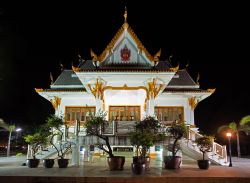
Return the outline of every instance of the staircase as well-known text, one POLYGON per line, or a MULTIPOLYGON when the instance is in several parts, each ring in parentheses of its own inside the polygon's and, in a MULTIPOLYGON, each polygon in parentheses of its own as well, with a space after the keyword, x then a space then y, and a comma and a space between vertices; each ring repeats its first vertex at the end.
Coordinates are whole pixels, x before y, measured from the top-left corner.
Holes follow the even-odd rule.
MULTIPOLYGON (((188 133, 187 138, 183 138, 180 142, 181 148, 183 153, 188 156, 196 160, 202 159, 202 154, 199 149, 195 141, 196 138, 202 137, 202 135, 197 132, 196 132, 191 129, 190 129, 188 133)), ((228 166, 229 163, 227 161, 227 155, 226 146, 222 146, 219 144, 215 142, 213 142, 212 151, 207 153, 205 154, 207 154, 206 158, 209 159, 212 164, 214 164, 228 166)))
MULTIPOLYGON (((57 151, 54 147, 54 146, 50 145, 52 146, 49 146, 45 149, 40 148, 40 149, 36 154, 36 158, 39 159, 43 160, 56 155, 57 157, 57 151)), ((63 141, 65 142, 62 142, 62 146, 63 150, 69 146, 67 145, 71 145, 75 143, 73 142, 67 141, 63 141)), ((32 154, 31 149, 30 151, 30 147, 28 147, 27 157, 28 158, 26 159, 31 158, 32 154)), ((58 143, 56 146, 59 150, 60 149, 60 145, 58 143)))

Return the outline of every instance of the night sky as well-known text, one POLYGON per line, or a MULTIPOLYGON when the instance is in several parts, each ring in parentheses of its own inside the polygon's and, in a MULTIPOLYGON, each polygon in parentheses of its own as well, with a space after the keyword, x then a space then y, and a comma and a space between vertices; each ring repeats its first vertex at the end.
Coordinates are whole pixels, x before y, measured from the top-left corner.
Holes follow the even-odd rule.
POLYGON ((42 123, 48 114, 53 113, 53 109, 49 102, 42 98, 35 92, 33 88, 49 88, 50 82, 49 72, 52 72, 55 80, 60 72, 60 63, 70 70, 72 62, 77 65, 77 53, 81 54, 83 59, 90 59, 89 48, 100 54, 123 23, 123 16, 125 4, 128 9, 128 23, 151 54, 156 53, 161 47, 162 51, 161 60, 165 60, 173 53, 172 65, 180 64, 182 70, 189 62, 188 70, 195 81, 199 72, 201 89, 216 88, 216 92, 210 97, 200 103, 195 110, 195 120, 201 131, 208 133, 215 133, 218 126, 233 121, 237 121, 242 117, 250 113, 249 74, 249 17, 248 12, 243 4, 220 4, 209 1, 201 3, 172 4, 165 1, 139 1, 135 4, 131 1, 114 0, 112 1, 81 1, 81 4, 62 4, 58 5, 42 4, 24 4, 0 8, 0 117, 11 123, 31 124, 42 123))

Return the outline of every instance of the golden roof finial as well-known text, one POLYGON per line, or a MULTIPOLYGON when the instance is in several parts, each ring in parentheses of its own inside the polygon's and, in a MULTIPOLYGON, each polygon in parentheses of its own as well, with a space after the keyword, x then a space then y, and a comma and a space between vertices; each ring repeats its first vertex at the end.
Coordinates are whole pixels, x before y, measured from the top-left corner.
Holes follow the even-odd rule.
POLYGON ((127 8, 125 7, 124 17, 124 21, 123 28, 126 29, 130 26, 128 25, 127 20, 127 8))
POLYGON ((127 23, 127 7, 125 6, 124 19, 124 23, 127 23))

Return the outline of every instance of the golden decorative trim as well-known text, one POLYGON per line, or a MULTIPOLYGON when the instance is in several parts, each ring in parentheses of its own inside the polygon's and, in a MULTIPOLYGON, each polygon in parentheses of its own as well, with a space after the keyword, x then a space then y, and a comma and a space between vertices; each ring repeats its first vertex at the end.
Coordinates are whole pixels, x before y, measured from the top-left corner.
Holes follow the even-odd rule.
POLYGON ((122 26, 115 35, 105 49, 98 57, 98 59, 100 62, 104 61, 104 60, 106 57, 107 53, 110 53, 110 51, 114 46, 115 44, 123 33, 124 31, 124 27, 122 26))
POLYGON ((98 56, 96 55, 92 55, 94 58, 101 62, 103 62, 106 58, 107 54, 110 53, 113 48, 115 44, 119 39, 121 37, 125 30, 127 30, 129 34, 130 34, 132 38, 135 42, 140 53, 143 51, 148 59, 152 62, 154 61, 154 58, 147 50, 137 36, 127 22, 127 11, 125 8, 124 19, 124 23, 114 36, 110 42, 106 47, 104 51, 98 56))
POLYGON ((208 92, 213 93, 216 91, 216 88, 212 89, 207 89, 208 92))
POLYGON ((153 59, 154 57, 154 61, 159 61, 159 57, 161 56, 161 49, 154 55, 153 59))
POLYGON ((53 76, 51 71, 50 74, 51 86, 54 82, 53 76))
POLYGON ((155 78, 150 82, 149 81, 148 86, 149 96, 150 94, 151 98, 155 98, 159 93, 162 88, 163 88, 163 84, 160 84, 158 88, 156 86, 155 78))
POLYGON ((134 32, 131 27, 128 27, 127 31, 128 31, 135 42, 140 52, 144 51, 145 54, 148 59, 152 62, 154 61, 154 57, 150 54, 142 43, 134 32))
POLYGON ((103 93, 104 89, 103 88, 103 84, 99 78, 97 78, 96 81, 97 82, 93 85, 96 87, 92 87, 91 84, 86 85, 89 87, 89 88, 92 94, 97 98, 103 99, 103 93))
POLYGON ((77 67, 74 67, 72 64, 72 70, 75 72, 77 72, 81 71, 81 68, 77 67))
POLYGON ((176 67, 172 68, 169 69, 170 72, 177 72, 179 69, 179 63, 176 67))
POLYGON ((147 105, 148 99, 146 98, 144 102, 144 111, 148 110, 147 109, 147 105))
POLYGON ((55 110, 57 110, 59 106, 61 103, 61 98, 56 96, 54 96, 54 99, 50 99, 50 101, 55 110))
POLYGON ((199 73, 198 73, 196 81, 196 84, 199 85, 200 75, 199 73))
POLYGON ((127 8, 125 6, 124 19, 124 23, 128 22, 127 21, 127 8))
POLYGON ((35 88, 35 91, 38 92, 43 92, 45 90, 41 88, 35 88))
POLYGON ((98 61, 98 57, 91 48, 90 50, 90 54, 91 54, 92 61, 98 61))
POLYGON ((104 112, 105 108, 105 101, 106 100, 102 99, 102 109, 104 112))
POLYGON ((194 110, 198 104, 198 100, 194 97, 190 97, 189 99, 188 97, 188 101, 190 106, 192 110, 194 110))
POLYGON ((172 90, 168 88, 168 89, 163 91, 163 93, 212 93, 206 90, 197 90, 199 91, 191 90, 184 90, 186 89, 180 90, 172 90))
POLYGON ((86 92, 86 90, 84 89, 42 89, 42 91, 37 91, 40 92, 86 92))

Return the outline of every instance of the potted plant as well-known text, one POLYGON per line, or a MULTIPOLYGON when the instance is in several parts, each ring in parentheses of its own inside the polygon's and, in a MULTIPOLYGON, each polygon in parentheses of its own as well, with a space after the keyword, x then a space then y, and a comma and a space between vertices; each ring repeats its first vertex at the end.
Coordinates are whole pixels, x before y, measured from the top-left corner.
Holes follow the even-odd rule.
MULTIPOLYGON (((47 124, 43 124, 45 125, 42 125, 40 129, 40 133, 44 135, 44 137, 45 135, 47 140, 46 142, 46 146, 48 146, 49 138, 52 134, 51 130, 50 129, 47 124)), ((46 158, 47 159, 43 159, 43 166, 46 168, 52 168, 54 165, 54 159, 46 158)))
POLYGON ((149 154, 149 148, 155 144, 156 142, 164 139, 165 135, 161 133, 159 133, 159 128, 160 130, 161 126, 160 122, 153 117, 151 116, 147 116, 141 121, 136 123, 135 127, 135 131, 130 133, 130 139, 131 145, 135 146, 136 150, 136 154, 133 158, 133 163, 131 164, 132 172, 135 174, 144 174, 145 170, 149 170, 150 159, 149 154))
POLYGON ((177 121, 173 122, 172 126, 168 127, 167 128, 166 130, 167 134, 173 142, 172 144, 169 144, 169 149, 171 153, 171 156, 164 156, 164 161, 166 170, 167 169, 176 169, 180 168, 181 160, 181 156, 177 156, 177 153, 180 149, 179 140, 186 134, 187 130, 186 125, 185 127, 184 123, 177 123, 177 121))
POLYGON ((63 121, 62 118, 55 115, 50 115, 47 119, 47 127, 51 129, 51 135, 49 143, 56 149, 58 157, 58 164, 59 168, 67 168, 69 161, 70 160, 65 158, 66 153, 68 153, 71 148, 71 143, 67 142, 68 141, 64 142, 62 141, 63 133, 61 129, 59 128, 63 125, 63 121), (56 136, 57 138, 58 146, 55 144, 54 139, 56 136))
POLYGON ((47 139, 47 137, 43 134, 41 132, 37 132, 32 135, 28 135, 24 136, 25 142, 29 144, 31 149, 32 157, 34 158, 30 159, 27 159, 27 164, 29 168, 37 168, 39 164, 40 161, 41 160, 36 158, 36 153, 38 152, 39 148, 42 144, 46 143, 47 139))
POLYGON ((107 161, 108 161, 109 169, 112 170, 123 170, 123 168, 125 161, 125 156, 114 156, 111 146, 109 142, 109 136, 103 134, 102 131, 103 126, 108 126, 109 124, 106 118, 107 113, 105 112, 99 111, 97 115, 93 115, 91 112, 89 117, 85 124, 87 135, 94 136, 98 137, 98 138, 102 139, 102 143, 100 140, 99 143, 97 145, 99 149, 103 150, 104 152, 108 154, 107 161))
POLYGON ((197 160, 198 165, 200 169, 208 169, 209 167, 209 160, 205 160, 205 156, 207 152, 211 152, 213 141, 214 137, 208 136, 204 135, 206 136, 201 137, 196 139, 195 142, 196 142, 198 147, 200 148, 198 149, 202 152, 203 156, 203 159, 201 160, 197 160))

